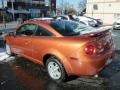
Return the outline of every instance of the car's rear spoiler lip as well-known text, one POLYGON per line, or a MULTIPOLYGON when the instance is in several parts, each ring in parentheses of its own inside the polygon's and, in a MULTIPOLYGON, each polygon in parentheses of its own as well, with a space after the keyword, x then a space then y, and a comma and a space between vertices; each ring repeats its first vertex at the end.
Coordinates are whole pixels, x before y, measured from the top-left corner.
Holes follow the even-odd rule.
POLYGON ((107 32, 111 30, 111 27, 107 27, 109 26, 105 27, 102 27, 98 29, 95 30, 97 31, 93 31, 86 33, 80 35, 80 36, 91 37, 95 36, 97 34, 103 33, 107 32))

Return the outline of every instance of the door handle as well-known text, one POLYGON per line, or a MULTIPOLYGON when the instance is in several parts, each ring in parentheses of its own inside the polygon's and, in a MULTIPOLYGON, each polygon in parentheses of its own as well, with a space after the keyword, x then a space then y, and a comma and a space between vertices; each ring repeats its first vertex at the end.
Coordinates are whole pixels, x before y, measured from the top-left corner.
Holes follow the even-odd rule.
POLYGON ((26 41, 27 43, 31 43, 31 41, 26 41))
POLYGON ((31 41, 25 41, 25 44, 27 44, 31 43, 31 41))

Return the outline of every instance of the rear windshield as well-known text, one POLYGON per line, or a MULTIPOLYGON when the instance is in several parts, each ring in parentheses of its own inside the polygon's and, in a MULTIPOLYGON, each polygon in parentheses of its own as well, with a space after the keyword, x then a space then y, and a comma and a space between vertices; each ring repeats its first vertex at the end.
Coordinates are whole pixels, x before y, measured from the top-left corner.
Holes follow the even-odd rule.
POLYGON ((53 28, 58 32, 64 36, 73 36, 82 34, 84 31, 84 33, 89 31, 93 29, 92 27, 84 25, 84 24, 72 21, 66 21, 62 20, 64 21, 57 21, 53 22, 50 24, 52 28, 53 28))

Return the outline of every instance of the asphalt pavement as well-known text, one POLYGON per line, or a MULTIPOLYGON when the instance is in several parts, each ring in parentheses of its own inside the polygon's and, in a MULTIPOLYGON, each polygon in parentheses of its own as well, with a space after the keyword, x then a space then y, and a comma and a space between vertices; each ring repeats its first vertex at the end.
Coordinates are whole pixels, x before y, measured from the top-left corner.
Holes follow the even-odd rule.
POLYGON ((35 64, 31 62, 30 61, 18 56, 14 57, 8 57, 10 56, 6 55, 5 50, 2 46, 0 49, 0 59, 1 57, 0 64, 0 90, 120 90, 120 52, 120 31, 114 30, 113 31, 112 36, 113 34, 114 41, 116 45, 116 55, 114 61, 108 66, 100 73, 100 77, 97 78, 93 77, 82 77, 78 78, 74 77, 69 78, 66 82, 57 84, 49 79, 48 75, 47 75, 46 71, 42 66, 35 64))
POLYGON ((120 30, 113 30, 113 33, 112 34, 116 47, 117 50, 120 50, 120 30))

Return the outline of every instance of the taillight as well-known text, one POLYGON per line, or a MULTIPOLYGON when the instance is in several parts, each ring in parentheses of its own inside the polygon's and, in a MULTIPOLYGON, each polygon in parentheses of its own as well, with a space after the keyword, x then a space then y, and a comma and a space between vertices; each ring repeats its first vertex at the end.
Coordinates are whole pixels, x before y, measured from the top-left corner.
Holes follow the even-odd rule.
POLYGON ((85 53, 91 55, 93 55, 95 52, 95 46, 91 45, 87 45, 89 46, 85 47, 85 53))

